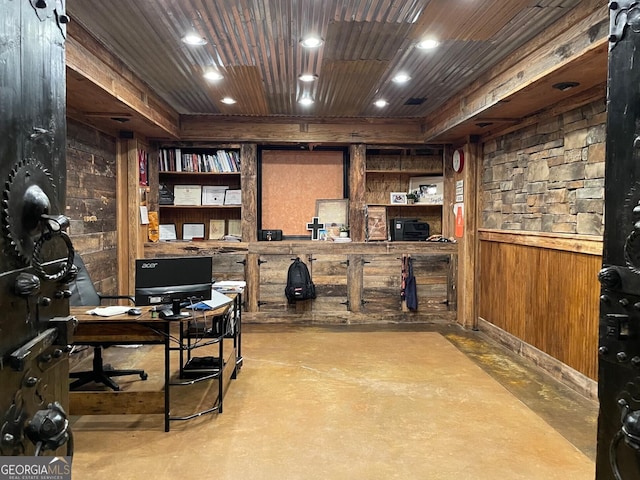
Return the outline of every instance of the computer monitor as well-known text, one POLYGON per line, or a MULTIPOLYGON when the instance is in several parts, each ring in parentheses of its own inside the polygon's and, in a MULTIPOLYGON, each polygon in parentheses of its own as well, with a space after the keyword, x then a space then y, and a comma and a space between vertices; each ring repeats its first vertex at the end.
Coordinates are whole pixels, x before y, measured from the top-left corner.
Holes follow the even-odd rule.
POLYGON ((177 257, 137 259, 135 273, 135 301, 137 306, 160 305, 171 305, 173 318, 182 318, 188 314, 181 314, 180 310, 183 305, 211 299, 212 279, 212 257, 200 256, 191 256, 187 257, 177 257))

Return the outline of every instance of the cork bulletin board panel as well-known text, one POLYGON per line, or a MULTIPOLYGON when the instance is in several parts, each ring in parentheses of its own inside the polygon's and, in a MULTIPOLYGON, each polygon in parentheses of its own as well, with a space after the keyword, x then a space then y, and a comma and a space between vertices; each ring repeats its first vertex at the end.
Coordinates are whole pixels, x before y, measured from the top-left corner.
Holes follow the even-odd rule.
POLYGON ((307 151, 263 150, 261 162, 261 229, 281 229, 284 235, 295 236, 311 236, 306 226, 316 214, 316 199, 343 199, 344 185, 344 164, 342 151, 307 151))

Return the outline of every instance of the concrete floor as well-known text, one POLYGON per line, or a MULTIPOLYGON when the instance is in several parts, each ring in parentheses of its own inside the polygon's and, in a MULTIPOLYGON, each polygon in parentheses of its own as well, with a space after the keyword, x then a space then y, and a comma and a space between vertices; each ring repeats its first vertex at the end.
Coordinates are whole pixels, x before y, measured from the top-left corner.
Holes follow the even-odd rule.
MULTIPOLYGON (((95 416, 71 417, 76 443, 72 478, 79 479, 277 479, 503 479, 594 479, 597 404, 578 395, 540 372, 536 367, 476 333, 451 325, 340 326, 244 325, 243 348, 244 365, 225 397, 224 413, 204 416, 187 422, 171 422, 171 432, 165 434, 161 415, 95 416)), ((116 367, 143 366, 151 376, 145 383, 135 376, 118 379, 123 389, 150 388, 161 374, 162 356, 157 346, 135 350, 111 348, 104 353, 116 367)), ((213 386, 175 387, 171 413, 186 413, 212 400, 213 386)))

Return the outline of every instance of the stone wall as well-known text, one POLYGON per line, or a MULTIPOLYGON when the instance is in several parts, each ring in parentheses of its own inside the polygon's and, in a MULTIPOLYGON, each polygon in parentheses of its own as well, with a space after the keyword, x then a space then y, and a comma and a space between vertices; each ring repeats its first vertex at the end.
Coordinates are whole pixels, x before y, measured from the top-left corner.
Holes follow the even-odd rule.
POLYGON ((66 152, 67 172, 66 214, 70 219, 70 234, 75 250, 81 254, 97 290, 106 294, 117 294, 117 274, 116 189, 116 139, 80 123, 67 119, 67 148, 66 152))
POLYGON ((601 236, 603 232, 604 192, 604 172, 606 129, 606 103, 603 99, 487 142, 484 145, 481 193, 482 209, 482 228, 593 235, 601 236))

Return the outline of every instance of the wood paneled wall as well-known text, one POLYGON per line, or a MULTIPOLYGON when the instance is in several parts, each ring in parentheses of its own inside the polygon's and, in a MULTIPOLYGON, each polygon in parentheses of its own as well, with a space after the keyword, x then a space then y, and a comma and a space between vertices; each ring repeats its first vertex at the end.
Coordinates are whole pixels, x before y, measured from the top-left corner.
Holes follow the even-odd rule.
POLYGON ((595 252, 596 241, 574 239, 570 241, 532 234, 516 234, 510 233, 480 232, 479 270, 479 317, 536 348, 592 379, 597 379, 598 313, 599 286, 597 275, 601 267, 602 257, 595 252))
POLYGON ((91 277, 98 290, 106 294, 116 294, 118 289, 117 253, 116 188, 116 139, 83 124, 67 119, 67 142, 66 151, 67 165, 66 208, 65 213, 70 219, 70 234, 75 250, 81 254, 91 277))

